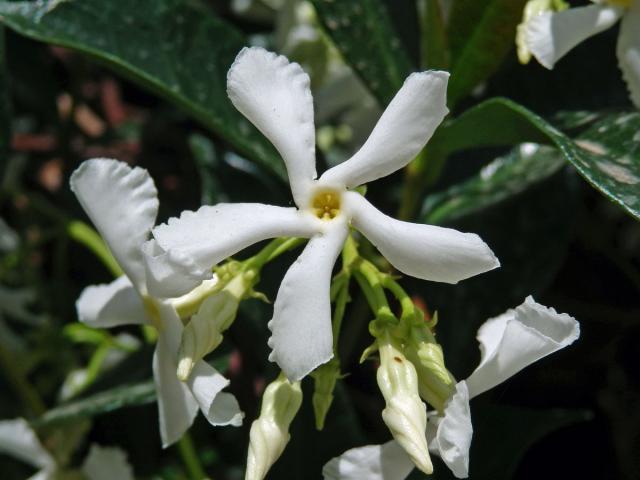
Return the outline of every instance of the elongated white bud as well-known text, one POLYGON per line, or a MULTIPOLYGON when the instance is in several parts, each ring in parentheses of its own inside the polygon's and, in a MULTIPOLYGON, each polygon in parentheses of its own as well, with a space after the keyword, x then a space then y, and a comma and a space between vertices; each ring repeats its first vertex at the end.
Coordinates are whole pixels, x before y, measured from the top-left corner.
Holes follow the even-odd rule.
POLYGON ((382 413, 383 419, 396 441, 400 444, 418 468, 425 473, 430 474, 434 471, 429 453, 425 434, 427 421, 426 406, 422 401, 418 393, 418 380, 415 368, 395 344, 393 340, 388 336, 379 338, 380 366, 377 372, 377 381, 386 403, 386 407, 382 413))
POLYGON ((215 349, 221 342, 223 338, 222 332, 226 329, 236 316, 239 303, 235 298, 223 290, 205 300, 198 311, 191 319, 183 331, 178 354, 178 363, 177 376, 182 381, 187 381, 196 362, 215 349))
POLYGON ((260 415, 252 424, 250 431, 250 439, 245 480, 262 480, 270 468, 281 455, 290 438, 289 428, 302 403, 302 393, 299 382, 290 383, 282 373, 281 375, 266 388, 263 397, 260 415))

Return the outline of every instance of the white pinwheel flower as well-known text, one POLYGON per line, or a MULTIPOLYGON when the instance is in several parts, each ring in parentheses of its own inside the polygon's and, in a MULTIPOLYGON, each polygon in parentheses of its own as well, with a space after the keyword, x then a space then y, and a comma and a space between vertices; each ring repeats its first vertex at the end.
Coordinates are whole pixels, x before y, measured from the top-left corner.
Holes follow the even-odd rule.
POLYGON ((411 74, 382 115, 367 141, 352 158, 328 170, 318 180, 315 165, 315 137, 313 106, 308 77, 299 65, 266 50, 254 47, 242 49, 228 73, 227 90, 232 102, 275 146, 285 162, 296 208, 247 203, 204 206, 194 212, 187 212, 153 229, 153 240, 146 246, 148 269, 153 279, 148 286, 159 295, 172 296, 181 294, 211 275, 212 266, 248 246, 265 239, 282 236, 310 238, 306 248, 284 277, 275 301, 269 345, 273 350, 269 360, 276 361, 290 381, 298 380, 333 356, 329 292, 332 269, 352 225, 367 237, 396 268, 406 274, 424 279, 452 283, 497 267, 499 263, 489 247, 476 235, 439 227, 398 221, 377 210, 364 197, 350 189, 390 174, 408 164, 422 149, 448 111, 445 104, 448 74, 439 70, 411 74))
MULTIPOLYGON (((469 451, 473 430, 471 421, 469 400, 503 382, 524 368, 540 359, 573 343, 579 336, 579 324, 573 317, 563 314, 535 302, 532 297, 528 297, 522 305, 499 316, 488 320, 478 330, 477 338, 480 344, 481 360, 474 372, 465 380, 458 382, 455 392, 449 400, 441 417, 435 412, 430 413, 427 434, 430 450, 441 457, 457 478, 468 477, 469 451)), ((327 463, 323 470, 325 480, 352 480, 364 478, 371 480, 402 480, 410 474, 414 466, 410 457, 392 441, 382 445, 373 445, 351 449, 327 463)))
MULTIPOLYGON (((16 419, 0 421, 0 453, 7 454, 24 462, 38 469, 38 471, 27 480, 52 480, 59 478, 59 474, 62 469, 51 454, 45 449, 27 421, 21 417, 16 419)), ((96 444, 92 444, 88 455, 83 463, 82 470, 87 480, 106 480, 116 478, 120 480, 134 480, 133 471, 126 458, 126 453, 117 447, 103 447, 96 444)))
POLYGON ((76 303, 79 319, 87 325, 98 328, 106 328, 129 324, 148 324, 158 328, 159 336, 153 359, 153 369, 158 401, 160 429, 163 447, 166 447, 178 440, 191 425, 199 408, 212 425, 241 425, 243 415, 233 395, 221 391, 230 382, 204 361, 198 361, 189 380, 185 384, 178 379, 176 373, 178 351, 183 329, 183 324, 170 301, 151 297, 148 292, 142 247, 155 223, 158 209, 157 190, 147 171, 137 167, 132 169, 124 163, 108 159, 93 159, 84 162, 71 176, 71 187, 86 212, 107 244, 125 274, 109 284, 86 287, 76 303))
POLYGON ((544 67, 552 69, 557 61, 577 45, 592 36, 611 27, 621 18, 621 22, 616 51, 620 68, 629 91, 631 100, 640 109, 640 0, 591 0, 595 5, 567 9, 557 12, 546 11, 532 17, 524 26, 524 40, 529 50, 544 67))

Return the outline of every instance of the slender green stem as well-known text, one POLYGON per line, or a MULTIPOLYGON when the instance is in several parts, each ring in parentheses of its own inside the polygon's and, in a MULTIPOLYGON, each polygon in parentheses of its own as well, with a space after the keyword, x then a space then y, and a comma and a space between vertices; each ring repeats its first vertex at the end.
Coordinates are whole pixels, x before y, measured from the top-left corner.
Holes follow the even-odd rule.
POLYGON ((100 236, 95 230, 82 221, 74 220, 67 223, 67 233, 70 238, 84 246, 96 255, 112 274, 116 277, 122 276, 123 272, 121 268, 100 236))
POLYGON ((24 374, 21 366, 16 363, 12 354, 0 343, 0 365, 6 376, 16 393, 33 414, 37 416, 44 414, 47 411, 46 406, 37 392, 30 383, 24 374))
POLYGON ((191 437, 188 431, 186 432, 177 443, 180 455, 189 475, 192 480, 200 480, 208 478, 208 479, 212 480, 211 476, 207 476, 200 462, 191 437))
POLYGON ((303 243, 306 240, 302 238, 277 238, 268 243, 261 251, 246 261, 245 265, 247 270, 253 268, 259 269, 265 264, 273 260, 280 255, 294 248, 303 243))
POLYGON ((377 307, 377 312, 381 309, 386 309, 390 311, 388 301, 381 282, 381 272, 369 261, 363 259, 358 263, 357 270, 364 278, 372 290, 377 307))

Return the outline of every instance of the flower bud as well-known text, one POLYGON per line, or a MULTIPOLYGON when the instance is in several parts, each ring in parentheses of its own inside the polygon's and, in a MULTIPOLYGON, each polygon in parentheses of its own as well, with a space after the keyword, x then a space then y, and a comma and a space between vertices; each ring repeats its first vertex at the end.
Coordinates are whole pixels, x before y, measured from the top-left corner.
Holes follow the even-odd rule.
POLYGON ((282 373, 281 375, 266 388, 263 397, 260 415, 253 423, 250 430, 250 439, 245 480, 262 480, 266 475, 269 469, 282 453, 290 438, 289 427, 300 407, 302 402, 302 393, 299 382, 290 383, 282 373))
POLYGON ((335 358, 317 368, 312 374, 315 384, 314 394, 312 400, 316 422, 316 429, 321 431, 324 427, 325 419, 334 397, 333 392, 337 381, 340 377, 340 370, 339 361, 335 358))
POLYGON ((428 450, 425 432, 427 422, 426 405, 422 402, 418 393, 418 382, 416 370, 413 364, 408 360, 388 334, 379 339, 380 365, 377 372, 377 381, 386 403, 386 407, 382 413, 383 419, 396 441, 400 444, 417 467, 426 474, 431 474, 433 469, 428 450))
POLYGON ((420 396, 441 413, 443 413, 446 402, 455 391, 455 379, 445 367, 443 352, 441 346, 435 343, 421 342, 416 346, 409 346, 406 350, 407 357, 414 364, 418 378, 418 385, 420 396))
POLYGON ((527 22, 537 15, 549 11, 553 12, 562 11, 570 6, 563 0, 529 0, 525 6, 521 23, 517 26, 516 39, 517 52, 518 58, 521 64, 527 64, 530 60, 532 55, 527 45, 526 36, 526 26, 527 22))

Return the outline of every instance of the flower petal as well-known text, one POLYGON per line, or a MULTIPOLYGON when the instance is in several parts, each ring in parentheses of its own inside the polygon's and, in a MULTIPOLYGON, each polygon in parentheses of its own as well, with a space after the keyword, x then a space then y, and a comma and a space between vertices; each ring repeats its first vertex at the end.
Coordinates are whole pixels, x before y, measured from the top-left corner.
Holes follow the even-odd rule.
MULTIPOLYGON (((456 386, 456 391, 445 407, 444 416, 436 418, 432 424, 437 424, 437 429, 433 438, 429 438, 429 449, 434 453, 438 454, 453 473, 456 478, 468 478, 469 464, 469 453, 473 431, 471 420, 469 401, 469 392, 465 382, 461 381, 456 386)), ((432 428, 428 428, 428 438, 430 432, 434 432, 432 428)))
POLYGON ((147 318, 142 299, 125 274, 110 283, 101 285, 91 286, 84 289, 76 303, 77 314, 80 321, 94 328, 108 328, 123 325, 145 323, 147 318))
POLYGON ((532 363, 573 343, 579 336, 579 324, 574 318, 566 314, 559 314, 553 309, 536 303, 530 295, 522 305, 486 322, 480 327, 477 337, 480 343, 481 361, 477 368, 466 381, 472 398, 496 386, 532 363))
POLYGON ((322 470, 324 480, 403 480, 410 474, 415 466, 409 457, 396 441, 391 441, 381 445, 372 445, 351 449, 345 452, 340 456, 334 458, 327 463, 322 470))
POLYGON ((577 45, 592 36, 610 27, 619 19, 623 12, 622 8, 597 5, 591 5, 584 7, 572 8, 557 12, 545 12, 535 16, 525 25, 525 35, 526 43, 531 52, 544 67, 552 69, 557 61, 577 45))
POLYGON ((198 411, 199 404, 192 394, 187 384, 180 381, 177 376, 177 355, 182 329, 182 325, 173 308, 158 301, 157 305, 163 329, 159 333, 153 360, 153 367, 154 379, 156 386, 159 415, 160 430, 163 448, 166 448, 181 438, 192 424, 198 411))
POLYGON ((631 5, 622 19, 617 47, 617 53, 619 64, 628 88, 630 95, 632 101, 637 108, 640 108, 640 2, 635 1, 631 5))
POLYGON ((411 74, 383 113, 371 134, 360 150, 350 159, 322 174, 321 181, 333 184, 343 185, 350 188, 384 177, 407 165, 424 147, 448 112, 446 105, 446 92, 449 74, 442 71, 428 71, 411 74))
POLYGON ((115 447, 103 447, 96 444, 92 444, 88 455, 82 465, 82 471, 89 480, 110 480, 114 479, 123 480, 134 480, 134 476, 132 468, 128 462, 126 452, 119 448, 115 447))
POLYGON ((112 252, 119 264, 138 289, 144 289, 145 277, 141 248, 155 222, 158 209, 157 191, 153 181, 146 170, 137 167, 133 169, 123 162, 109 159, 92 159, 84 162, 73 173, 70 180, 72 190, 112 252))
POLYGON ((422 279, 449 283, 453 283, 496 268, 500 265, 492 251, 476 234, 464 233, 448 228, 399 221, 385 215, 374 207, 362 196, 354 192, 347 192, 343 197, 343 203, 352 215, 352 224, 368 238, 394 267, 406 274, 422 279))
POLYGON ((203 360, 196 362, 196 363, 190 376, 187 382, 188 386, 199 405, 200 409, 210 423, 215 426, 227 425, 240 426, 244 416, 235 397, 231 394, 221 391, 229 384, 229 380, 223 376, 215 369, 203 360))
POLYGON ((26 420, 22 418, 0 421, 0 452, 7 454, 38 468, 45 469, 53 468, 56 464, 54 459, 51 455, 42 445, 40 441, 26 420))
POLYGON ((273 318, 268 325, 272 332, 269 345, 273 350, 269 359, 277 363, 290 381, 298 381, 318 366, 328 361, 333 355, 330 300, 329 293, 333 266, 343 246, 348 230, 345 223, 337 219, 330 222, 331 226, 322 234, 312 237, 302 253, 287 272, 280 286, 275 303, 273 318))
POLYGON ((153 228, 153 235, 158 245, 167 255, 145 256, 150 276, 149 287, 151 292, 159 295, 159 285, 164 284, 173 296, 184 294, 190 289, 169 288, 170 283, 174 282, 168 272, 175 271, 181 278, 190 277, 183 273, 188 270, 194 272, 191 288, 203 280, 197 272, 205 272, 211 277, 211 267, 222 260, 259 241, 280 236, 290 236, 309 237, 317 231, 316 223, 308 216, 295 209, 260 204, 238 203, 236 204, 220 204, 213 206, 204 206, 195 212, 189 211, 183 212, 179 218, 172 218, 166 223, 153 228))
POLYGON ((315 135, 313 105, 309 77, 297 63, 289 63, 287 58, 257 47, 242 49, 229 71, 227 77, 227 92, 233 104, 248 119, 273 143, 285 162, 293 195, 297 205, 302 208, 306 201, 307 190, 316 177, 315 160, 315 135))

